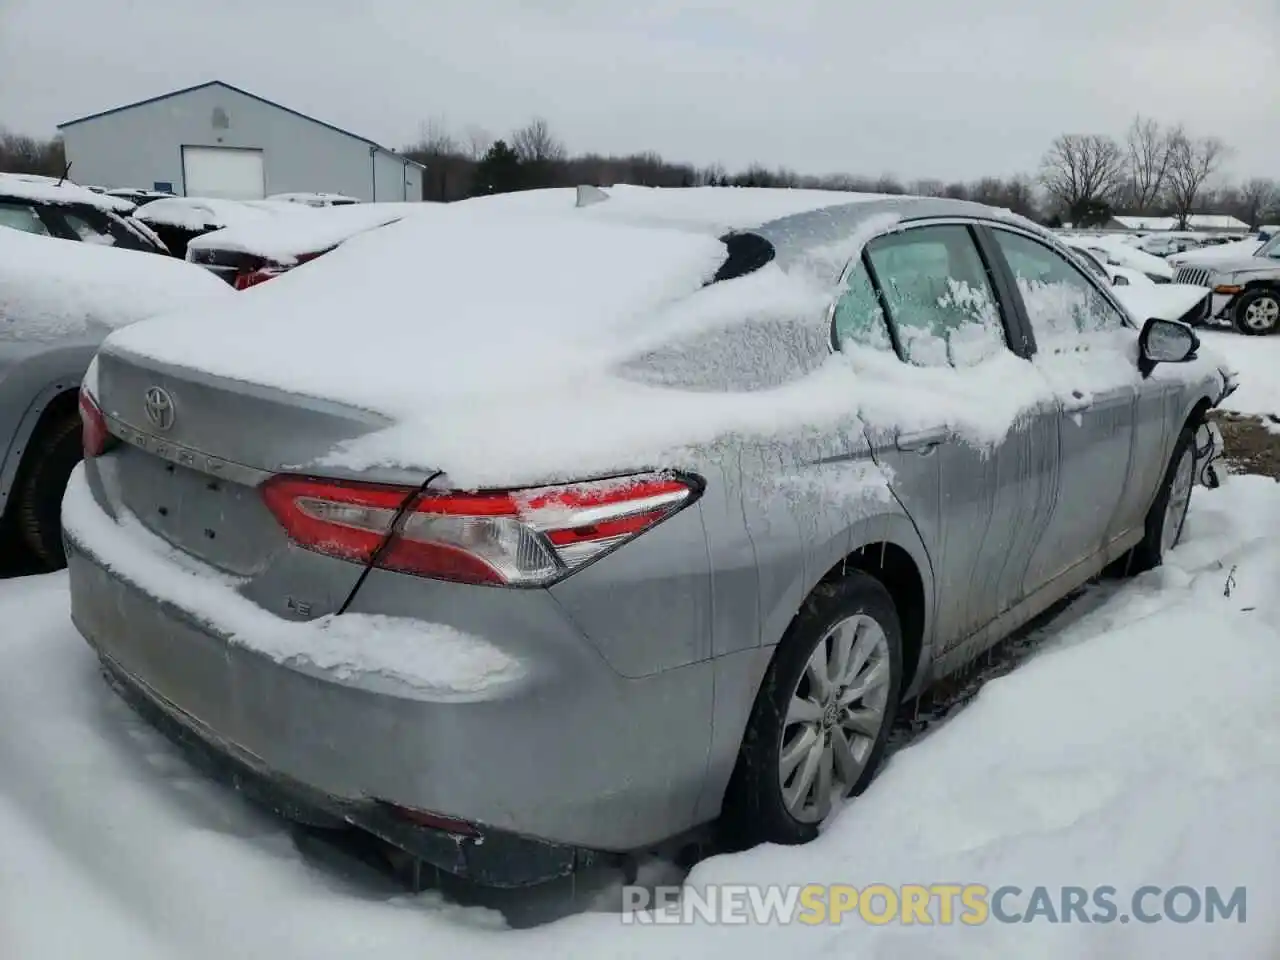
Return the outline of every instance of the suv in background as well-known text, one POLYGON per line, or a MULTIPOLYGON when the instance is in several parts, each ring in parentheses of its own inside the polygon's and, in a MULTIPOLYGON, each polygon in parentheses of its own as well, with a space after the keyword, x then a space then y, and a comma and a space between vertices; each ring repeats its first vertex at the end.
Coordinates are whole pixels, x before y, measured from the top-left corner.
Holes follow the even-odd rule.
POLYGON ((1187 264, 1176 271, 1175 282, 1209 286, 1213 292, 1213 316, 1230 322, 1242 333, 1250 335, 1267 335, 1280 331, 1280 236, 1274 236, 1252 255, 1187 264))

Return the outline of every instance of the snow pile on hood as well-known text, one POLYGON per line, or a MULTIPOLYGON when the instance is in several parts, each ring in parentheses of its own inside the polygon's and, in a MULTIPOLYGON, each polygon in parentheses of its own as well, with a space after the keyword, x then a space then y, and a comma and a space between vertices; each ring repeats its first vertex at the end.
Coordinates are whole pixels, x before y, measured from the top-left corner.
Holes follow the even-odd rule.
POLYGON ((190 230, 210 230, 229 226, 261 222, 280 215, 298 215, 311 212, 307 207, 286 202, 260 201, 239 201, 211 198, 166 197, 146 203, 136 209, 133 217, 148 224, 190 230))
POLYGON ((116 328, 175 310, 203 307, 235 295, 229 286, 208 271, 162 255, 126 250, 0 229, 0 339, 54 339, 116 328))
POLYGON ((255 255, 281 265, 293 265, 300 255, 323 252, 359 233, 395 222, 409 215, 428 214, 440 207, 420 202, 354 204, 315 209, 303 205, 306 215, 266 218, 243 222, 204 234, 192 240, 188 246, 188 260, 194 252, 215 250, 255 255))
POLYGON ((34 202, 54 204, 78 204, 116 213, 127 214, 135 210, 135 204, 123 198, 97 193, 67 181, 60 183, 52 178, 0 173, 0 197, 30 200, 34 202))
POLYGON ((1253 256, 1264 244, 1255 238, 1250 239, 1211 246, 1174 255, 1169 258, 1169 263, 1176 267, 1189 266, 1212 266, 1219 262, 1234 260, 1243 260, 1253 256))
POLYGON ((1190 284, 1152 284, 1114 286, 1111 291, 1126 309, 1140 328, 1147 319, 1154 318, 1178 321, 1210 295, 1208 288, 1190 284))
MULTIPOLYGON (((811 960, 934 957, 1163 960, 1216 957, 1274 960, 1280 919, 1270 907, 1280 898, 1280 819, 1273 814, 1280 791, 1280 673, 1274 653, 1280 638, 1280 540, 1280 485, 1259 477, 1230 477, 1220 491, 1195 491, 1183 543, 1162 568, 1125 584, 1094 587, 1042 628, 1039 653, 1006 676, 989 682, 968 706, 893 757, 863 795, 840 808, 815 842, 801 847, 768 846, 703 861, 686 880, 696 890, 713 883, 964 884, 1023 888, 1002 905, 1025 914, 1036 887, 1044 887, 1060 921, 1062 886, 1114 886, 1118 914, 1131 915, 1131 899, 1142 886, 1247 889, 1247 914, 1205 922, 1053 922, 1043 915, 1022 923, 868 924, 853 909, 840 924, 623 924, 618 879, 584 874, 575 886, 481 897, 459 885, 414 896, 210 781, 125 707, 101 680, 97 662, 69 621, 65 574, 0 582, 0 667, 14 679, 0 699, 0 892, 6 958, 377 960, 424 955, 492 960, 633 958, 637 960, 811 960), (569 910, 576 915, 532 929, 510 930, 497 910, 457 902, 468 895, 527 923, 569 910)), ((647 863, 640 882, 679 882, 647 863)), ((1161 893, 1144 904, 1164 915, 1161 893)))

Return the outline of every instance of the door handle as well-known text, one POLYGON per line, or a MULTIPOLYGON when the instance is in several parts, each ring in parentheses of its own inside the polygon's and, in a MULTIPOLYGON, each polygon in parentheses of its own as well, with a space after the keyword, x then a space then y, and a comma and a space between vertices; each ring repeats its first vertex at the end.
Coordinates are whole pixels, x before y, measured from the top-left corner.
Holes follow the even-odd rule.
POLYGON ((906 451, 912 451, 922 454, 930 453, 948 437, 948 431, 942 427, 918 432, 899 434, 896 439, 896 445, 899 450, 906 451))

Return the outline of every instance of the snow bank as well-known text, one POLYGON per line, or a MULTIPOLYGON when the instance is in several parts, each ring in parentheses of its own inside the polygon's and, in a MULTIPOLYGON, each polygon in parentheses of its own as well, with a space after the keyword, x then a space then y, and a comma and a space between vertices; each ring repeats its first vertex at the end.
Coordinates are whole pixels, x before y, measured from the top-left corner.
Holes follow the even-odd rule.
POLYGON ((67 181, 60 183, 55 179, 0 173, 0 197, 30 200, 34 202, 54 204, 80 204, 106 211, 127 214, 135 210, 135 204, 125 199, 97 193, 67 181))
MULTIPOLYGON (((800 848, 768 847, 704 861, 688 878, 695 888, 714 882, 793 883, 982 883, 988 888, 1112 884, 1120 904, 1141 885, 1247 887, 1248 922, 1121 924, 867 925, 852 914, 839 926, 625 926, 620 919, 618 890, 578 901, 579 915, 537 929, 511 931, 491 908, 463 907, 436 892, 406 896, 348 861, 318 857, 279 823, 204 778, 124 707, 101 681, 91 654, 68 621, 65 575, 0 582, 0 666, 13 678, 0 702, 0 927, 6 956, 279 960, 460 956, 484 960, 647 958, 666 960, 962 957, 1159 960, 1208 957, 1273 960, 1280 922, 1271 906, 1280 896, 1280 821, 1273 815, 1280 792, 1280 669, 1274 654, 1280 635, 1280 542, 1280 485, 1257 477, 1230 477, 1220 491, 1195 491, 1185 540, 1163 568, 1126 585, 1094 587, 1048 625, 1041 653, 986 688, 942 727, 897 754, 863 796, 840 809, 816 842, 800 848)), ((537 891, 509 898, 511 912, 540 907, 537 891)))
POLYGON ((308 668, 339 682, 375 677, 388 681, 393 688, 407 687, 410 695, 438 701, 462 701, 490 697, 497 688, 508 686, 524 677, 524 666, 482 638, 470 636, 448 626, 394 617, 359 614, 323 617, 309 622, 289 622, 275 616, 235 591, 241 582, 194 561, 151 533, 133 516, 125 514, 114 520, 95 503, 79 465, 69 484, 63 504, 64 528, 86 539, 106 566, 143 590, 165 598, 217 625, 216 629, 230 640, 282 663, 308 668))
POLYGON ((193 239, 188 246, 188 260, 194 251, 213 250, 244 253, 261 257, 281 265, 293 265, 299 255, 325 251, 359 233, 395 222, 406 216, 432 212, 436 206, 419 203, 368 203, 309 210, 306 216, 253 219, 207 233, 193 239))
POLYGON ((206 270, 165 256, 45 237, 0 228, 0 339, 52 339, 119 327, 176 310, 195 309, 235 295, 228 285, 206 270))
POLYGON ((1258 337, 1245 336, 1233 331, 1199 330, 1199 335, 1205 344, 1224 357, 1228 366, 1238 372, 1239 388, 1221 405, 1224 409, 1253 415, 1280 415, 1280 336, 1258 337))

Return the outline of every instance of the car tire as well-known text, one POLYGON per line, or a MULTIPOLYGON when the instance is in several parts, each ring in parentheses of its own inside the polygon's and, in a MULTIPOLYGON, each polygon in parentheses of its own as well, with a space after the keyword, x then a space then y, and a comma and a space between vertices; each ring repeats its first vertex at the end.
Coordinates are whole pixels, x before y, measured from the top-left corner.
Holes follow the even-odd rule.
POLYGON ((882 757, 899 701, 903 669, 900 621, 890 594, 877 579, 856 571, 835 582, 819 585, 804 603, 777 648, 757 694, 725 800, 723 821, 730 846, 742 849, 759 843, 798 844, 812 840, 830 805, 819 796, 825 770, 830 771, 828 799, 838 791, 847 796, 859 795, 871 780, 882 757), (841 655, 841 649, 849 651, 846 674, 824 691, 816 689, 811 660, 830 667, 841 655), (792 710, 793 699, 804 701, 804 711, 792 710), (861 688, 866 692, 845 704, 840 703, 861 688), (861 667, 853 662, 864 652, 868 657, 861 667), (806 775, 815 786, 807 789, 801 786, 806 775))
POLYGON ((1125 573, 1133 575, 1161 566, 1169 550, 1179 542, 1182 534, 1195 481, 1195 429, 1188 426, 1183 428, 1177 440, 1158 493, 1146 517, 1143 540, 1131 551, 1125 564, 1125 573), (1170 531, 1170 524, 1176 524, 1175 528, 1170 531), (1185 499, 1183 495, 1185 481, 1185 499))
POLYGON ((51 570, 60 569, 66 565, 61 529, 61 503, 72 471, 82 458, 81 425, 78 416, 63 416, 45 425, 33 442, 23 459, 15 489, 14 511, 17 528, 24 542, 39 561, 51 570))
POLYGON ((1259 336, 1274 334, 1280 331, 1280 291, 1265 288, 1246 291, 1237 301, 1232 313, 1233 324, 1238 331, 1246 335, 1259 336))

